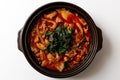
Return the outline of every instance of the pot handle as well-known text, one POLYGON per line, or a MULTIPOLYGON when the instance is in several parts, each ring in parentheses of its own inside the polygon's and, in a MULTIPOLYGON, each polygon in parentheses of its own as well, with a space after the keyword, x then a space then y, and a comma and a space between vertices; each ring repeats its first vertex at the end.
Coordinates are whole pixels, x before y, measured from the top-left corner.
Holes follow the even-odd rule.
POLYGON ((22 41, 22 30, 24 29, 20 29, 18 33, 17 44, 18 42, 18 49, 23 52, 22 41))
POLYGON ((98 42, 97 53, 102 47, 103 40, 102 33, 101 29, 96 26, 98 35, 98 42))

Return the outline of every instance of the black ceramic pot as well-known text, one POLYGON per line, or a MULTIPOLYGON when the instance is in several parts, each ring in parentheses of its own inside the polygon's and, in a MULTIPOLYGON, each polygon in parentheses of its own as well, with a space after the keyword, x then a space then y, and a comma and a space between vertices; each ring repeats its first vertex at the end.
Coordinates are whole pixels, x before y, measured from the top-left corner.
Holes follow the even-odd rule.
POLYGON ((35 11, 33 13, 28 19, 24 26, 18 33, 18 49, 23 52, 27 60, 34 69, 43 74, 47 76, 58 78, 63 78, 72 76, 77 74, 81 72, 87 68, 88 66, 93 60, 96 55, 96 54, 102 47, 102 40, 103 42, 101 30, 97 27, 96 26, 94 22, 87 12, 84 11, 84 10, 77 6, 73 4, 64 2, 52 2, 54 3, 50 3, 43 6, 39 8, 35 11), (73 69, 68 71, 62 72, 57 72, 49 70, 44 68, 39 65, 34 57, 34 56, 31 51, 28 41, 28 36, 33 27, 33 26, 35 23, 39 18, 41 16, 45 13, 50 11, 53 10, 57 9, 60 8, 64 8, 68 9, 73 12, 78 13, 78 15, 79 15, 85 19, 88 24, 90 31, 90 32, 92 36, 92 43, 90 47, 89 53, 86 57, 85 59, 80 65, 73 69))

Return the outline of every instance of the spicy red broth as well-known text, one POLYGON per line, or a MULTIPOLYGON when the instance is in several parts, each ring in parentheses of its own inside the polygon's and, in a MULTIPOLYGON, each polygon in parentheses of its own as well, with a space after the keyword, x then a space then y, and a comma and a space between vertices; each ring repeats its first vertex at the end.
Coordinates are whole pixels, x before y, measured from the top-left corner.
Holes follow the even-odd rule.
POLYGON ((60 71, 60 72, 72 69, 82 62, 85 58, 88 53, 89 53, 89 49, 91 42, 91 33, 90 35, 89 27, 87 23, 81 16, 76 13, 74 13, 64 8, 60 8, 62 9, 56 9, 56 10, 49 13, 44 14, 37 22, 34 26, 34 27, 30 34, 30 44, 31 50, 33 53, 36 59, 40 65, 41 66, 48 69, 56 71, 60 71))

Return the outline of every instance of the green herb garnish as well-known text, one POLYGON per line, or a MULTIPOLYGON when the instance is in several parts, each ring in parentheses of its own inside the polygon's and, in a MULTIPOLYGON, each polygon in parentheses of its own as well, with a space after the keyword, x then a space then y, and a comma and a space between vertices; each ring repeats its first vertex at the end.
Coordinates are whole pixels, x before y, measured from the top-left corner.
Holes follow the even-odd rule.
POLYGON ((72 41, 72 35, 73 31, 71 30, 66 29, 64 26, 58 26, 54 32, 46 32, 46 34, 45 35, 49 37, 50 42, 49 45, 48 45, 46 50, 50 52, 55 52, 59 54, 62 54, 67 52, 65 51, 69 51, 68 50, 72 44, 73 39, 72 41))
POLYGON ((49 36, 53 33, 51 32, 45 32, 47 33, 44 35, 49 36))

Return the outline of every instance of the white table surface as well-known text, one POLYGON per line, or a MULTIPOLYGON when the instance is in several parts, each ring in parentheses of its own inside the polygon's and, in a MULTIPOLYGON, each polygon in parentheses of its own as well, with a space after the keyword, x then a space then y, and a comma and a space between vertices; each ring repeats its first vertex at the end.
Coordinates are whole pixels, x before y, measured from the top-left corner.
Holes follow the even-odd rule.
MULTIPOLYGON (((22 52, 20 52, 17 48, 17 34, 19 30, 23 27, 25 22, 32 12, 38 8, 39 7, 49 2, 53 2, 58 0, 1 0, 0 3, 0 80, 60 80, 60 79, 52 78, 45 76, 39 73, 31 67, 24 56, 22 52)), ((86 70, 79 74, 75 76, 69 78, 61 79, 63 80, 120 80, 120 8, 120 0, 60 0, 63 1, 70 2, 75 4, 79 6, 88 12, 95 22, 98 27, 102 29, 104 43, 103 41, 103 48, 97 54, 93 62, 92 63, 86 70)))

